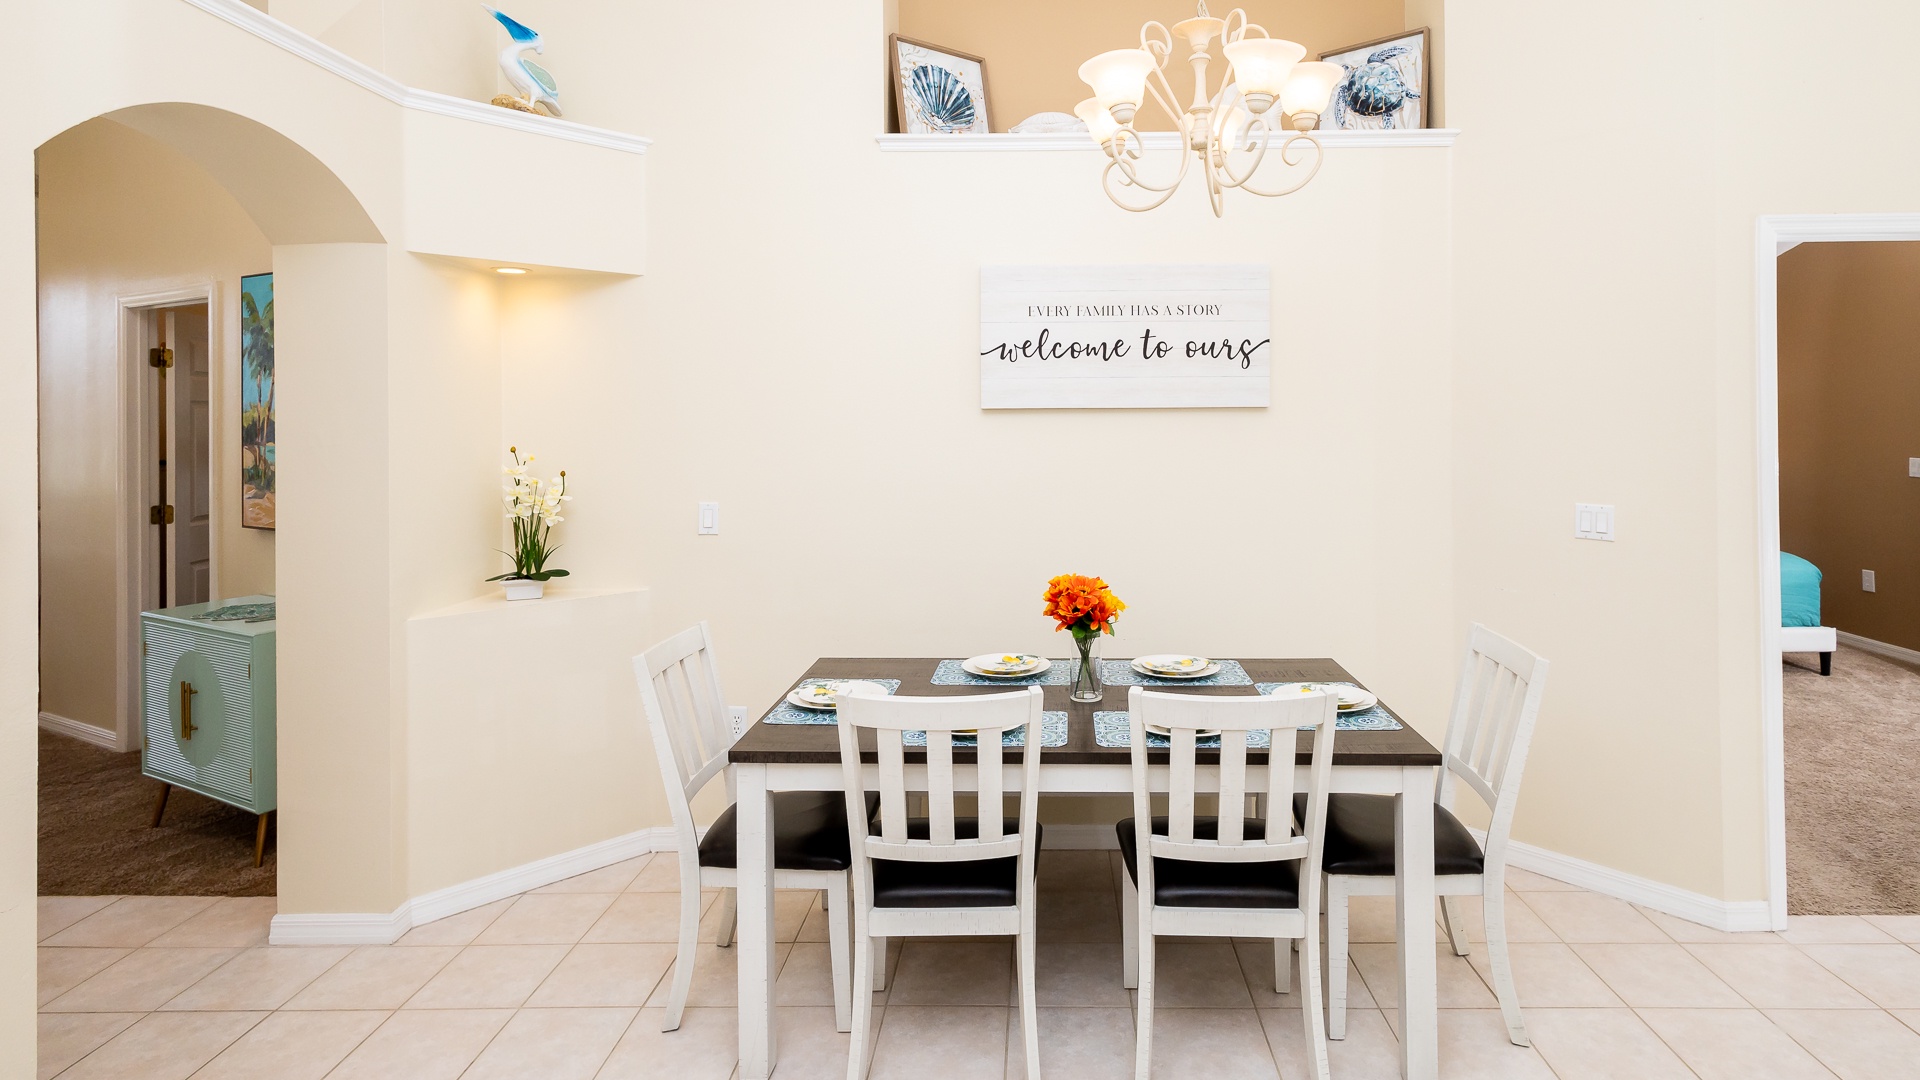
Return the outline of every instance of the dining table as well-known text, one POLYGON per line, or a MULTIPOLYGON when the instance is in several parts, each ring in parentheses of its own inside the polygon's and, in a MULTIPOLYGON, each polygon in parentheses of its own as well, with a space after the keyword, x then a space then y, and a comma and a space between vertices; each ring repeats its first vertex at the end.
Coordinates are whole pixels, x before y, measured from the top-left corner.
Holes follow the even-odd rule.
MULTIPOLYGON (((772 792, 844 790, 838 735, 830 716, 800 716, 783 697, 737 738, 728 754, 735 776, 737 816, 737 926, 739 1078, 768 1080, 777 1065, 773 864, 772 792)), ((1398 799, 1395 836, 1400 1066, 1405 1080, 1436 1080, 1438 1071, 1433 799, 1441 753, 1382 701, 1363 728, 1337 730, 1332 770, 1332 791, 1393 795, 1398 799)), ((1043 794, 1129 794, 1132 790, 1131 749, 1115 738, 1116 714, 1123 724, 1129 684, 1186 694, 1251 695, 1292 682, 1342 682, 1363 686, 1332 658, 1222 660, 1223 675, 1188 683, 1131 675, 1125 661, 1106 661, 1101 674, 1114 678, 1100 702, 1071 702, 1066 677, 1076 660, 1054 660, 1054 674, 1012 684, 1041 685, 1051 728, 1041 745, 1039 789, 1043 794)), ((816 678, 878 681, 892 693, 911 696, 950 696, 992 693, 1006 681, 974 677, 949 658, 821 658, 790 684, 791 689, 816 678)), ((1197 791, 1218 791, 1217 754, 1201 750, 1197 791)), ((1304 790, 1312 736, 1300 731, 1296 748, 1296 789, 1304 790)), ((925 754, 907 753, 908 789, 925 776, 925 754)), ((873 785, 878 771, 868 732, 861 759, 873 785)), ((971 752, 955 746, 955 766, 971 763, 971 752)), ((1265 764, 1267 753, 1249 749, 1248 765, 1265 764)), ((1150 763, 1165 763, 1167 750, 1149 750, 1150 763)), ((1022 761, 1020 748, 1003 750, 1008 763, 1022 761)), ((1247 769, 1250 787, 1266 770, 1247 769)))

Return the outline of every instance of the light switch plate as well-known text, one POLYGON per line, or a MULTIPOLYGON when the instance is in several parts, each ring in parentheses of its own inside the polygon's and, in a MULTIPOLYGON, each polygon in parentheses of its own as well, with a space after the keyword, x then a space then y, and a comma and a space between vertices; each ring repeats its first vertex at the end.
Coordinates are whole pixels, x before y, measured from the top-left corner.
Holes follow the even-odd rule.
POLYGON ((1615 507, 1609 504, 1576 504, 1574 536, 1578 539, 1610 541, 1615 540, 1614 531, 1615 507))
POLYGON ((1875 571, 1862 569, 1861 574, 1861 587, 1864 592, 1872 593, 1876 591, 1875 571))
POLYGON ((1909 477, 1920 478, 1920 457, 1909 458, 1909 477))
POLYGON ((719 531, 718 517, 719 513, 719 504, 715 502, 699 502, 698 507, 697 531, 699 535, 717 535, 719 531))

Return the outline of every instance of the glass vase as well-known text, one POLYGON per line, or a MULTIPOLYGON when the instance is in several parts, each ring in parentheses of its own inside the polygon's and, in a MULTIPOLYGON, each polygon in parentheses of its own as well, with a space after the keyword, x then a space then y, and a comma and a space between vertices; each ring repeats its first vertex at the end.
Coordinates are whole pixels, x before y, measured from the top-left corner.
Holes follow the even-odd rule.
POLYGON ((1070 688, 1070 700, 1077 702, 1099 702, 1104 695, 1099 669, 1101 635, 1097 631, 1086 635, 1076 631, 1073 634, 1078 656, 1070 688))

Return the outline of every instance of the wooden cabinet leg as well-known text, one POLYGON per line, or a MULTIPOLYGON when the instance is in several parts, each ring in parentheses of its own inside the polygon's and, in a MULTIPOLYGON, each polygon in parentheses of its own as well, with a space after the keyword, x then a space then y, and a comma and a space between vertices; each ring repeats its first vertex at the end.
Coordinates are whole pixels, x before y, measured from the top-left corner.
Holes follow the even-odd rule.
POLYGON ((165 809, 167 805, 172 785, 162 781, 149 828, 156 828, 160 826, 165 809))
POLYGON ((268 826, 269 813, 258 814, 256 841, 255 866, 259 867, 263 865, 264 851, 268 826))

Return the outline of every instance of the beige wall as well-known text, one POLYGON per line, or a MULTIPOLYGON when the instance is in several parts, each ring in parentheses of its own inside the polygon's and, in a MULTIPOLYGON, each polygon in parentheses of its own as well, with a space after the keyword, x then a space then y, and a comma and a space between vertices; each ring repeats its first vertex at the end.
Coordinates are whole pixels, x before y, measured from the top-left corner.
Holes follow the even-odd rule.
MULTIPOLYGON (((898 34, 985 59, 992 130, 1004 131, 1036 112, 1068 112, 1091 91, 1076 75, 1080 63, 1101 51, 1138 47, 1140 26, 1151 19, 1168 26, 1195 13, 1193 4, 1180 0, 899 0, 898 34)), ((1300 42, 1314 59, 1321 52, 1383 37, 1409 27, 1404 0, 1310 0, 1304 3, 1284 3, 1279 0, 1247 0, 1241 4, 1213 4, 1214 14, 1223 15, 1237 6, 1272 35, 1300 42)), ((1185 62, 1189 51, 1183 40, 1177 42, 1168 77, 1183 106, 1190 98, 1193 83, 1185 62)), ((1173 125, 1157 106, 1149 105, 1138 124, 1145 129, 1168 130, 1173 125)), ((1223 71, 1216 42, 1211 73, 1216 90, 1223 71)))
POLYGON ((228 193, 178 151, 115 122, 99 119, 72 130, 43 146, 38 155, 39 203, 40 460, 42 555, 41 710, 112 731, 115 726, 119 620, 116 542, 120 535, 121 441, 123 437, 120 298, 184 287, 212 286, 212 552, 215 592, 222 597, 274 591, 274 533, 240 528, 237 488, 240 471, 237 419, 241 389, 237 299, 240 275, 270 270, 272 251, 260 231, 228 193))
POLYGON ((1920 305, 1920 243, 1809 243, 1787 252, 1779 261, 1779 371, 1782 547, 1819 565, 1823 572, 1823 624, 1908 649, 1920 649, 1920 480, 1908 476, 1908 458, 1920 457, 1920 305), (1867 594, 1859 587, 1862 568, 1876 571, 1876 592, 1867 594))

